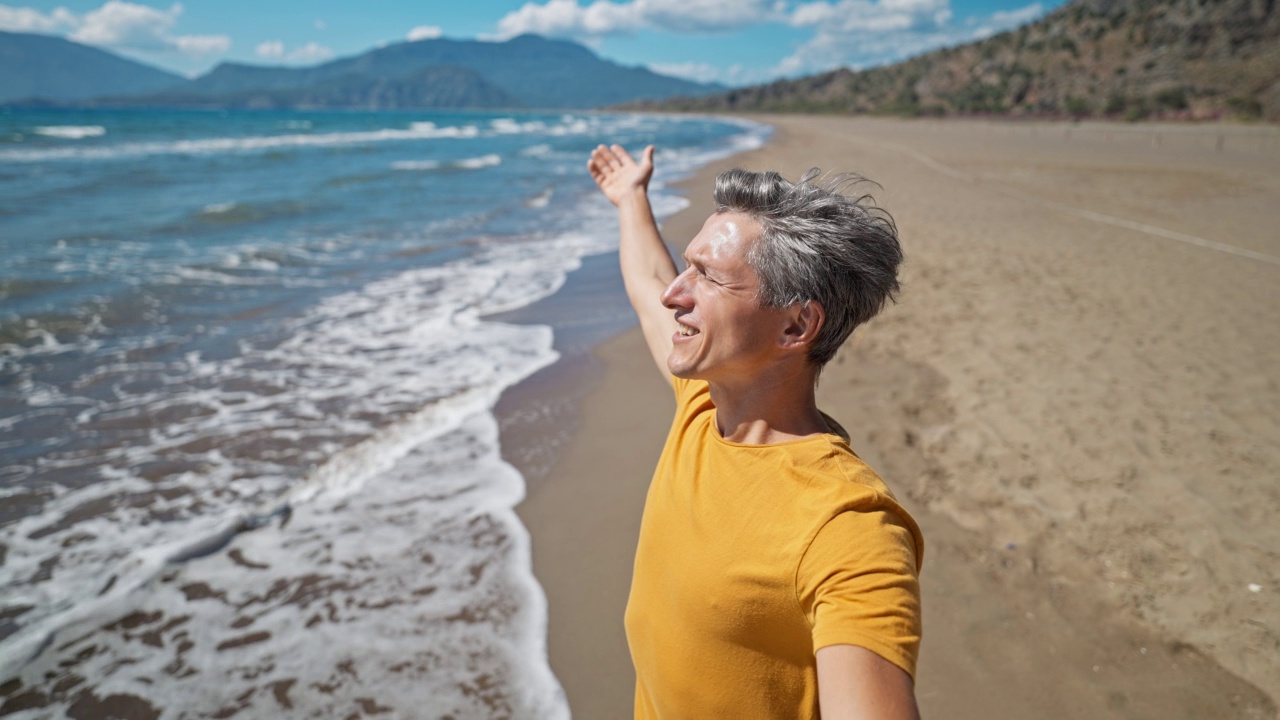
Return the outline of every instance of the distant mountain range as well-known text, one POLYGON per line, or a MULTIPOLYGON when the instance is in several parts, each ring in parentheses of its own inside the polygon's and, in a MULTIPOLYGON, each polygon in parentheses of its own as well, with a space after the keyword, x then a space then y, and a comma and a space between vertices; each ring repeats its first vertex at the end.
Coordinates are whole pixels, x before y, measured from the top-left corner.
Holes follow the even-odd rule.
POLYGON ((0 32, 0 102, 31 98, 68 101, 84 100, 106 92, 122 95, 158 92, 188 82, 184 77, 131 61, 101 50, 55 37, 35 34, 0 32))
POLYGON ((630 105, 635 108, 696 111, 755 111, 890 114, 912 116, 978 115, 1108 117, 1131 119, 1229 117, 1280 121, 1280 11, 1275 0, 1073 0, 1040 20, 978 42, 925 54, 897 64, 858 72, 846 69, 699 97, 630 105))
POLYGON ((590 108, 648 99, 701 95, 724 90, 724 86, 696 83, 606 61, 579 44, 525 35, 501 42, 436 39, 397 43, 311 67, 295 68, 223 63, 205 75, 189 80, 63 39, 31 34, 0 33, 0 103, 38 105, 188 107, 211 108, 334 108, 363 109, 460 108, 590 108))

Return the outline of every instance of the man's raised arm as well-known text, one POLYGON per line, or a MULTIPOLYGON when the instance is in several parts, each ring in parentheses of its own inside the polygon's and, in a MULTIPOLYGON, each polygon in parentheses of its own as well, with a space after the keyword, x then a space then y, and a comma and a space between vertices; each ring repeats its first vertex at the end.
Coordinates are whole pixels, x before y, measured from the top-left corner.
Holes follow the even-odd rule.
POLYGON ((672 335, 678 329, 673 313, 662 305, 661 294, 677 275, 677 269, 660 235, 647 195, 647 187, 653 171, 653 145, 646 147, 637 163, 621 145, 605 146, 600 144, 592 153, 587 165, 589 172, 607 198, 618 208, 620 228, 620 262, 625 287, 630 301, 638 316, 646 341, 660 372, 670 381, 667 360, 672 347, 672 335))

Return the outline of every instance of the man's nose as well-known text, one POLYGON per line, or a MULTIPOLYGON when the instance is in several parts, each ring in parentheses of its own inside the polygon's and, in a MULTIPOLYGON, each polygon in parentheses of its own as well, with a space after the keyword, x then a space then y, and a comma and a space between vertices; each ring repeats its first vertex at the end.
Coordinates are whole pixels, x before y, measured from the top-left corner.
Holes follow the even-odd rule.
POLYGON ((687 280, 689 273, 689 268, 677 275, 662 293, 661 301, 664 306, 670 309, 688 308, 687 280))

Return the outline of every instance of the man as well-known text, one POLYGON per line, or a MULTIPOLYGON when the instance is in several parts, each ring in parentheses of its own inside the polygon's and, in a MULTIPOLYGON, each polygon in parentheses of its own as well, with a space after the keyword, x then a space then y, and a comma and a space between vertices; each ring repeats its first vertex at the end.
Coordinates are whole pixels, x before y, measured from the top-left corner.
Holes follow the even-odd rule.
POLYGON ((621 146, 595 148, 587 169, 620 214, 620 263, 627 292, 655 361, 673 383, 679 407, 647 496, 625 624, 637 675, 636 718, 918 718, 912 683, 920 635, 918 572, 923 544, 917 527, 873 471, 861 462, 816 405, 815 388, 819 372, 857 325, 875 315, 896 290, 901 252, 891 218, 813 181, 815 171, 793 185, 776 174, 731 170, 716 179, 717 209, 685 250, 686 269, 679 273, 660 236, 646 194, 653 167, 653 146, 647 147, 637 163, 621 146))

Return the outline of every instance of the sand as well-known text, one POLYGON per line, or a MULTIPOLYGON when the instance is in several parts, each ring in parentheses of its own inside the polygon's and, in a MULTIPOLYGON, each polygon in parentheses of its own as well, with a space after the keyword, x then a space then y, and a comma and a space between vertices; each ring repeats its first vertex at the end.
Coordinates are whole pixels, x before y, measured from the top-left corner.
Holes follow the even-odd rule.
MULTIPOLYGON (((819 404, 851 431, 854 446, 885 478, 924 529, 927 551, 922 578, 926 628, 916 693, 926 718, 1276 718, 1280 689, 1280 230, 1280 131, 1259 127, 908 121, 770 115, 777 132, 766 147, 713 165, 685 184, 693 205, 663 225, 669 243, 682 247, 710 211, 711 178, 725 167, 773 168, 793 177, 812 165, 860 172, 884 185, 876 195, 898 222, 907 256, 900 302, 857 334, 822 376, 819 404)), ((548 596, 550 659, 577 719, 629 717, 634 684, 621 623, 643 498, 674 404, 633 329, 598 346, 568 441, 538 476, 519 512, 532 534, 534 569, 548 596)))

